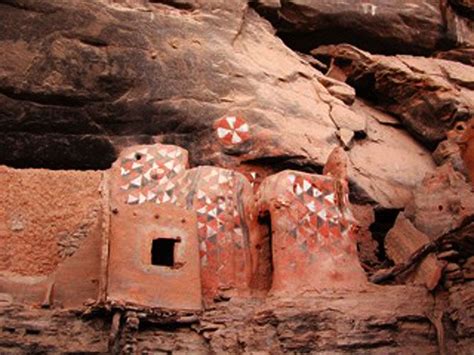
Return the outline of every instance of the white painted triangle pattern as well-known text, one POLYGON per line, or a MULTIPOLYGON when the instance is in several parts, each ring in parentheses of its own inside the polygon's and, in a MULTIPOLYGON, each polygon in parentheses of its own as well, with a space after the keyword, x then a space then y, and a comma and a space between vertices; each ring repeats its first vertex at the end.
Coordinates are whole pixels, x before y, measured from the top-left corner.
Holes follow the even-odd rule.
POLYGON ((247 123, 242 124, 239 128, 238 126, 235 130, 239 132, 245 133, 249 131, 249 127, 247 123))
POLYGON ((127 199, 127 203, 130 204, 136 204, 139 200, 139 198, 131 194, 129 194, 127 199))
POLYGON ((217 129, 217 134, 219 138, 223 138, 227 135, 232 133, 232 131, 228 129, 220 127, 218 128, 217 129))
POLYGON ((143 175, 144 179, 148 182, 150 182, 152 180, 151 175, 151 169, 149 170, 145 173, 143 175))
POLYGON ((229 179, 226 177, 224 173, 220 173, 218 179, 218 183, 221 184, 227 183, 229 179))
POLYGON ((130 185, 137 187, 141 187, 142 181, 142 177, 141 175, 139 176, 130 182, 130 185))
POLYGON ((310 182, 306 180, 303 180, 303 188, 305 192, 309 190, 311 187, 312 186, 310 182))
POLYGON ((306 206, 311 212, 315 212, 316 210, 315 202, 313 201, 312 201, 308 203, 307 202, 306 206))
POLYGON ((295 190, 296 195, 298 195, 298 196, 302 194, 303 192, 303 191, 302 187, 298 184, 297 183, 295 190))
POLYGON ((136 170, 144 166, 143 165, 143 164, 138 163, 134 162, 132 165, 132 170, 136 170))
POLYGON ((330 193, 332 194, 325 195, 324 198, 326 200, 332 203, 333 205, 335 202, 335 198, 334 193, 330 193))
POLYGON ((121 170, 121 176, 125 176, 129 174, 130 172, 131 171, 126 169, 122 167, 120 168, 121 170))
POLYGON ((226 118, 226 120, 231 128, 235 128, 236 117, 234 116, 230 116, 226 118))
POLYGON ((313 188, 313 196, 317 198, 321 196, 322 194, 322 193, 319 189, 315 188, 313 188))
POLYGON ((241 142, 242 142, 242 138, 240 137, 238 133, 234 132, 232 133, 232 137, 231 141, 233 144, 237 144, 241 142))
POLYGON ((196 196, 197 194, 197 198, 200 199, 206 196, 206 195, 202 190, 198 190, 196 196))
POLYGON ((135 160, 136 158, 136 154, 137 153, 133 152, 131 153, 126 156, 125 157, 126 160, 135 160))
POLYGON ((327 214, 325 209, 321 209, 317 214, 319 217, 325 220, 327 219, 327 214))
POLYGON ((157 196, 156 193, 152 192, 153 191, 149 191, 147 195, 147 200, 149 201, 153 201, 156 197, 157 196))

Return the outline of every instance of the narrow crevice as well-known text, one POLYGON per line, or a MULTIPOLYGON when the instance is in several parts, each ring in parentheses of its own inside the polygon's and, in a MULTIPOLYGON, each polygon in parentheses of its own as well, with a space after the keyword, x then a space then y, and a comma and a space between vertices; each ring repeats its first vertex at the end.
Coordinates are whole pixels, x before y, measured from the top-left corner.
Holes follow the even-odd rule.
POLYGON ((32 2, 27 4, 25 4, 17 0, 0 0, 0 6, 8 6, 15 9, 26 11, 42 15, 46 15, 55 13, 60 10, 53 5, 45 3, 43 2, 37 5, 32 2))
POLYGON ((323 174, 323 166, 307 160, 307 158, 303 156, 297 155, 292 156, 288 155, 282 156, 275 156, 261 157, 253 159, 246 160, 241 163, 259 166, 267 167, 271 169, 275 173, 285 170, 292 170, 310 173, 319 174, 323 174))
POLYGON ((24 133, 8 133, 4 134, 0 134, 0 164, 18 169, 37 168, 56 170, 104 170, 109 169, 118 156, 117 152, 109 137, 105 136, 89 135, 73 135, 45 134, 39 135, 24 133))
MULTIPOLYGON (((460 1, 448 0, 449 5, 461 16, 462 16, 471 20, 474 20, 474 9, 472 6, 472 2, 466 1, 467 2, 460 1)), ((444 13, 447 10, 443 9, 442 9, 444 13)), ((443 3, 443 1, 440 2, 443 3)), ((443 16, 446 17, 446 15, 443 16)))
MULTIPOLYGON (((368 31, 362 26, 353 26, 343 23, 338 23, 338 19, 330 14, 320 14, 318 27, 305 16, 315 10, 310 7, 306 8, 301 4, 295 5, 291 2, 282 2, 279 8, 273 8, 262 5, 257 1, 253 0, 248 3, 259 15, 269 21, 276 30, 276 35, 290 48, 295 51, 309 54, 312 49, 325 45, 350 44, 374 54, 393 55, 398 55, 402 54, 428 56, 432 55, 435 50, 446 50, 455 48, 456 42, 447 38, 441 38, 433 49, 428 47, 422 43, 409 42, 402 38, 394 36, 386 37, 368 31)), ((364 15, 358 14, 359 21, 363 21, 364 15)), ((412 20, 408 17, 407 21, 412 20)))
POLYGON ((109 44, 105 41, 99 38, 88 36, 87 37, 83 37, 79 38, 79 41, 84 44, 96 47, 107 47, 108 45, 109 44))
POLYGON ((376 83, 375 73, 369 72, 358 78, 356 80, 350 77, 347 79, 347 84, 354 88, 356 92, 356 96, 361 98, 367 101, 373 106, 377 107, 379 103, 379 98, 376 93, 375 87, 376 83))
POLYGON ((372 237, 378 244, 377 257, 381 263, 386 263, 391 262, 385 252, 384 244, 386 235, 394 225, 397 218, 401 210, 399 209, 391 209, 379 208, 374 210, 375 217, 375 221, 370 225, 369 229, 372 235, 372 237))
POLYGON ((0 93, 8 97, 8 98, 20 101, 27 101, 38 104, 45 105, 55 106, 70 107, 84 107, 87 103, 87 98, 73 97, 63 95, 55 94, 40 93, 28 92, 21 92, 12 88, 2 87, 4 88, 0 88, 0 93))
POLYGON ((161 4, 169 6, 175 8, 179 10, 184 10, 189 11, 194 9, 193 5, 189 3, 173 0, 149 0, 150 5, 151 4, 161 4))

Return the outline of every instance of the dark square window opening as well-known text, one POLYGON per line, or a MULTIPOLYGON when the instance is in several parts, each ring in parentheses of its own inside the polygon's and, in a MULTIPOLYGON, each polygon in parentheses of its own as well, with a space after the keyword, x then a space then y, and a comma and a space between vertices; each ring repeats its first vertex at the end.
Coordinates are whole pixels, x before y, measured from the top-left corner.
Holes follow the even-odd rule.
POLYGON ((174 250, 175 252, 175 244, 180 240, 165 238, 160 238, 153 240, 152 244, 151 253, 151 261, 152 265, 174 267, 175 265, 174 250))

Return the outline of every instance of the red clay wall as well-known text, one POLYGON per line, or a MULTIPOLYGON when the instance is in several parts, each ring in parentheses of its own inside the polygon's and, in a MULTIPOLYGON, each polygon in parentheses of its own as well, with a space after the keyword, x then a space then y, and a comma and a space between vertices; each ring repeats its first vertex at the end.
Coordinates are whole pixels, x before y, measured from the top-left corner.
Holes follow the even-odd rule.
POLYGON ((99 287, 100 269, 100 255, 102 235, 104 202, 100 189, 102 181, 102 172, 53 171, 28 169, 19 171, 0 166, 0 290, 11 293, 19 299, 42 302, 48 286, 55 284, 56 301, 69 304, 83 301, 89 297, 96 298, 99 287), (88 253, 81 252, 81 248, 88 245, 88 253), (70 266, 76 262, 76 268, 70 266), (68 297, 74 297, 71 303, 68 297))
MULTIPOLYGON (((236 172, 216 167, 204 166, 188 170, 187 152, 179 147, 159 144, 151 146, 142 146, 132 147, 122 152, 121 157, 113 166, 111 182, 112 204, 117 211, 126 206, 133 208, 144 204, 150 208, 155 205, 175 206, 181 209, 184 217, 191 211, 197 217, 196 230, 199 241, 200 268, 203 294, 205 300, 210 302, 214 299, 239 294, 248 293, 252 272, 251 248, 257 233, 255 213, 252 187, 244 176, 236 172)), ((179 210, 173 210, 178 214, 179 210)))
POLYGON ((260 187, 258 195, 258 206, 260 214, 269 213, 271 217, 272 235, 272 256, 274 269, 272 283, 272 292, 294 295, 306 290, 318 290, 334 288, 343 288, 352 289, 366 286, 367 280, 358 258, 355 238, 352 231, 354 221, 348 206, 347 191, 340 181, 327 176, 308 174, 288 170, 266 178, 260 187))

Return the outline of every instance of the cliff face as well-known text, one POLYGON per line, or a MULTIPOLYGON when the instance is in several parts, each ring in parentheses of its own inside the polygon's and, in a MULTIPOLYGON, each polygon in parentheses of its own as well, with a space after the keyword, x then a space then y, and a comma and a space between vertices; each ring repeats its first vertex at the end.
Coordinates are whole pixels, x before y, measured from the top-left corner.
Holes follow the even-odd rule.
MULTIPOLYGON (((120 0, 0 0, 0 165, 0 219, 0 340, 0 351, 93 351, 282 352, 312 352, 435 353, 454 348, 457 353, 468 353, 473 345, 474 216, 472 119, 474 111, 473 8, 469 1, 339 1, 337 6, 326 1, 232 0, 120 0), (58 295, 69 308, 38 309, 30 305, 51 291, 51 280, 65 270, 83 265, 84 280, 108 263, 103 242, 109 213, 121 214, 118 199, 109 205, 108 174, 119 166, 131 145, 172 144, 188 150, 190 185, 178 182, 180 193, 207 189, 202 172, 220 168, 248 179, 240 190, 231 186, 229 194, 241 203, 239 215, 256 213, 248 222, 264 242, 255 244, 255 258, 263 257, 269 264, 257 272, 270 276, 276 261, 271 259, 279 243, 269 243, 287 223, 285 207, 275 205, 277 221, 256 208, 260 183, 289 168, 297 174, 324 174, 348 183, 351 214, 357 222, 357 254, 368 279, 376 282, 388 267, 406 262, 425 245, 430 244, 429 252, 413 268, 389 280, 389 285, 368 284, 361 289, 321 290, 308 294, 300 292, 312 277, 300 281, 296 294, 262 296, 273 280, 263 280, 252 297, 219 296, 216 303, 197 314, 158 313, 122 304, 88 304, 85 317, 78 316, 86 307, 77 298, 102 294, 104 280, 77 283, 77 288, 58 295), (30 298, 17 296, 20 281, 30 298), (55 170, 104 170, 100 172, 76 172, 55 170)), ((276 189, 266 187, 261 194, 274 194, 276 189)))

